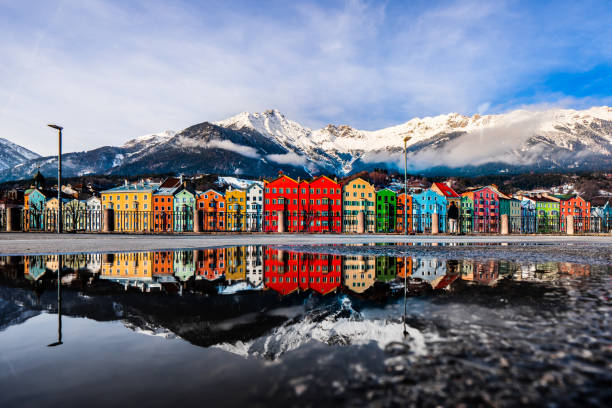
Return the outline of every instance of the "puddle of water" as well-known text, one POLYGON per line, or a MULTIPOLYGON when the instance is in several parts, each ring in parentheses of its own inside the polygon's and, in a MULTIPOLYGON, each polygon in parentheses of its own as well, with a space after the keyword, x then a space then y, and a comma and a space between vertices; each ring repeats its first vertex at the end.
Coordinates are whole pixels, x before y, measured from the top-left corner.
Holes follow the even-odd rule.
POLYGON ((547 251, 498 246, 490 253, 470 245, 457 252, 448 247, 411 247, 404 245, 293 247, 248 246, 195 250, 104 254, 44 255, 0 258, 0 406, 51 405, 105 405, 132 400, 160 406, 168 403, 243 405, 328 405, 342 403, 352 405, 515 405, 520 404, 600 405, 611 399, 612 337, 609 326, 612 267, 602 258, 593 263, 576 263, 576 257, 554 248, 547 251))

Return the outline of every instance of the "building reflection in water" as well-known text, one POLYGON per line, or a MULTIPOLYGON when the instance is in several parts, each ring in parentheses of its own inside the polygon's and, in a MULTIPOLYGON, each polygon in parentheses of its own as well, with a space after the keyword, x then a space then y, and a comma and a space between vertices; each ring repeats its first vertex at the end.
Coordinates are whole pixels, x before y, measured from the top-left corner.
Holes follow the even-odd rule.
POLYGON ((376 285, 385 285, 393 281, 426 284, 433 289, 451 289, 454 283, 460 281, 482 285, 494 285, 501 279, 524 281, 552 280, 560 277, 585 276, 591 273, 591 266, 556 262, 517 262, 502 260, 449 260, 431 256, 388 257, 384 256, 304 253, 254 245, 239 247, 130 253, 62 255, 34 255, 22 257, 0 257, 0 268, 4 277, 25 278, 36 288, 42 280, 55 280, 61 264, 60 282, 64 285, 87 285, 97 279, 118 284, 125 289, 146 292, 162 291, 181 295, 185 289, 191 290, 196 281, 219 288, 218 293, 229 294, 244 290, 270 290, 284 296, 292 293, 310 291, 323 295, 337 292, 341 288, 361 295, 376 285))

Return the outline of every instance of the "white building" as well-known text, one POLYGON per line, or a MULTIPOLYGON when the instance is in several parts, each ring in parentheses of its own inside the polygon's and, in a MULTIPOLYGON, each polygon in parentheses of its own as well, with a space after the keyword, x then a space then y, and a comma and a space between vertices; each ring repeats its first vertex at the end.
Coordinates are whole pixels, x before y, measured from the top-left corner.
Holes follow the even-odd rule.
POLYGON ((263 185, 259 182, 255 182, 246 189, 246 205, 247 227, 247 231, 261 231, 263 218, 263 185))
POLYGON ((86 226, 86 230, 91 231, 101 231, 102 207, 100 198, 95 196, 91 196, 86 202, 86 210, 87 215, 86 226))
POLYGON ((263 281, 263 247, 258 245, 254 246, 246 246, 246 280, 252 287, 257 288, 262 287, 263 281))

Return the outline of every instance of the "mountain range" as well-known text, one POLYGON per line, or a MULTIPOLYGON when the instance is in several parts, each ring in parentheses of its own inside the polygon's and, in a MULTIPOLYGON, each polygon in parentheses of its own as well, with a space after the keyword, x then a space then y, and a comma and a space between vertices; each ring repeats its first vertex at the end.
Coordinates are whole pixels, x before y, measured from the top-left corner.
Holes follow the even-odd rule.
MULTIPOLYGON (((542 111, 516 110, 505 114, 464 116, 457 113, 414 119, 399 125, 374 131, 359 130, 346 125, 328 125, 321 129, 313 130, 287 118, 277 110, 255 113, 245 112, 221 121, 196 124, 178 132, 170 131, 147 135, 131 140, 120 146, 106 146, 87 151, 68 153, 63 156, 63 172, 68 177, 95 174, 208 173, 273 177, 280 170, 296 177, 307 177, 319 174, 343 176, 363 170, 378 168, 404 170, 404 139, 409 138, 407 142, 408 171, 412 173, 440 175, 468 175, 502 173, 596 170, 612 170, 612 108, 604 106, 585 110, 553 109, 542 111)), ((57 167, 56 156, 43 157, 4 139, 0 139, 0 181, 30 178, 38 167, 44 175, 54 177, 57 167)))

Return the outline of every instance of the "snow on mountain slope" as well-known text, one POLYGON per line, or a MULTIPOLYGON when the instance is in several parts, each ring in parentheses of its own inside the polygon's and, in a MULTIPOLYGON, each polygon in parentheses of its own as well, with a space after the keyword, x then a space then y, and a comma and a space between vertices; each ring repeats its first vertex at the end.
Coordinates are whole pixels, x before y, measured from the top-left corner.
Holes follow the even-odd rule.
MULTIPOLYGON (((500 172, 602 170, 612 169, 612 108, 603 106, 585 110, 555 109, 539 111, 517 110, 505 114, 464 116, 456 113, 413 119, 401 124, 378 130, 361 130, 345 125, 328 125, 320 129, 313 130, 287 118, 277 110, 255 113, 244 112, 216 123, 203 122, 178 132, 169 131, 147 135, 129 141, 119 147, 106 146, 88 151, 66 154, 65 174, 69 176, 90 173, 109 174, 139 174, 155 172, 239 174, 272 177, 280 170, 297 177, 330 174, 341 176, 378 167, 403 170, 403 139, 408 135, 408 166, 410 171, 430 174, 461 175, 488 174, 500 172)), ((11 180, 31 177, 39 165, 43 174, 52 175, 56 170, 53 156, 44 158, 0 138, 0 180, 11 180)))
POLYGON ((566 109, 554 109, 543 111, 516 110, 505 114, 465 116, 455 113, 430 117, 412 119, 402 124, 374 131, 357 130, 349 126, 329 125, 321 129, 312 130, 288 119, 277 110, 270 110, 263 113, 250 113, 246 112, 216 123, 221 126, 239 130, 247 128, 267 136, 280 145, 316 163, 341 175, 356 171, 355 165, 359 163, 388 163, 392 166, 401 167, 403 140, 406 136, 410 137, 408 144, 411 156, 410 165, 415 170, 426 169, 436 163, 445 163, 452 167, 479 165, 496 161, 528 166, 542 156, 553 165, 571 165, 568 161, 572 152, 576 154, 578 159, 593 154, 612 156, 612 109, 604 106, 581 111, 566 109))
POLYGON ((40 157, 39 155, 23 147, 4 138, 0 138, 0 170, 6 169, 40 157))

